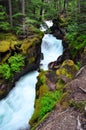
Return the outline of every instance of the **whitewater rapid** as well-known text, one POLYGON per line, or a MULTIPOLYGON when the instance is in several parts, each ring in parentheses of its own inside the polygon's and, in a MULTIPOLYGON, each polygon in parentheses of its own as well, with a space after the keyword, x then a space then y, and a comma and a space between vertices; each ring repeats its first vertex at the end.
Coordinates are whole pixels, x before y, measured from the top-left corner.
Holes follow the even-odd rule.
POLYGON ((21 128, 27 128, 28 126, 28 122, 31 117, 32 114, 34 110, 34 109, 33 105, 34 107, 35 93, 35 85, 37 81, 37 80, 36 76, 37 78, 38 72, 36 71, 33 72, 28 74, 22 77, 16 84, 16 85, 6 98, 1 101, 0 102, 0 130, 17 130, 21 128))
MULTIPOLYGON (((12 89, 7 97, 0 101, 0 130, 21 130, 28 127, 28 123, 31 117, 34 110, 35 91, 36 82, 37 82, 38 71, 35 71, 26 75, 21 78, 20 79, 16 84, 14 88, 12 89)), ((44 59, 39 63, 43 65, 41 67, 45 70, 49 69, 48 68, 48 64, 51 62, 56 60, 59 55, 62 55, 63 51, 62 41, 61 40, 57 40, 55 37, 50 34, 45 34, 42 40, 41 51, 43 54, 44 59)))
POLYGON ((63 51, 62 40, 55 39, 57 38, 55 37, 51 34, 45 34, 42 40, 41 51, 43 54, 43 60, 41 60, 41 68, 45 69, 43 70, 48 70, 48 64, 51 62, 56 61, 59 56, 62 55, 63 51))

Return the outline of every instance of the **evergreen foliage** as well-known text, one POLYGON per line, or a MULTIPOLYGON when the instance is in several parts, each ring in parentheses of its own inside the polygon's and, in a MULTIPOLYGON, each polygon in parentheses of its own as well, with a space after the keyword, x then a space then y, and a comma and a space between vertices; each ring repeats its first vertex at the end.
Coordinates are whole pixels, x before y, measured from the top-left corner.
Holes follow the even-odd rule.
POLYGON ((5 31, 9 30, 9 26, 10 28, 8 21, 6 19, 6 12, 5 8, 1 5, 0 6, 0 30, 7 30, 5 31))

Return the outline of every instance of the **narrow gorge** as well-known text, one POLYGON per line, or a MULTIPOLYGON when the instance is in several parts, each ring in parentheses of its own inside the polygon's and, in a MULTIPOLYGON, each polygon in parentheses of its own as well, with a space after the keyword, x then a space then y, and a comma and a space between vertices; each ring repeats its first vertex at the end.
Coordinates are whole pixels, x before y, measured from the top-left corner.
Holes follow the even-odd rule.
MULTIPOLYGON (((34 105, 35 95, 35 86, 37 81, 37 77, 39 73, 38 71, 34 71, 24 76, 18 81, 16 83, 15 87, 11 90, 9 94, 6 98, 1 100, 0 103, 0 129, 5 130, 15 130, 24 129, 28 127, 28 122, 31 117, 32 114, 34 110, 34 105)), ((51 62, 56 60, 63 52, 62 41, 55 38, 53 35, 49 34, 45 34, 42 40, 41 50, 43 54, 44 59, 40 61, 41 66, 40 67, 46 70, 48 69, 48 64, 51 62)))

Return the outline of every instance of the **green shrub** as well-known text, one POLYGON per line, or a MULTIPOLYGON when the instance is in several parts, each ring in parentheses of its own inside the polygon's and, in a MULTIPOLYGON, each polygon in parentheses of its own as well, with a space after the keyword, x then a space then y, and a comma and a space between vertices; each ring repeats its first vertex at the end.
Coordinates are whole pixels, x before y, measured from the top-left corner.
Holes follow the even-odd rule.
POLYGON ((79 28, 80 28, 75 21, 75 23, 72 22, 72 23, 68 25, 67 29, 66 38, 69 43, 69 47, 71 51, 72 52, 70 52, 73 59, 76 59, 74 58, 78 55, 81 55, 82 51, 86 45, 86 35, 83 33, 79 32, 79 28))
POLYGON ((35 110, 29 122, 31 126, 35 126, 35 124, 41 121, 48 113, 48 112, 52 111, 52 110, 56 104, 57 103, 59 102, 62 97, 62 91, 58 90, 60 91, 57 91, 53 92, 49 91, 43 95, 43 96, 38 99, 36 99, 35 106, 35 110))
POLYGON ((9 79, 11 76, 11 71, 9 65, 5 63, 1 64, 3 65, 0 65, 0 73, 1 77, 6 78, 4 79, 9 79))
POLYGON ((23 58, 22 54, 16 54, 15 52, 15 55, 10 57, 8 60, 9 65, 10 63, 11 71, 15 72, 19 72, 22 66, 23 68, 24 64, 24 56, 23 58))
POLYGON ((81 66, 81 62, 78 61, 77 64, 77 65, 80 70, 81 66))
POLYGON ((69 47, 73 49, 79 50, 85 47, 86 45, 86 35, 79 32, 78 31, 80 27, 78 26, 76 22, 72 22, 72 23, 68 25, 67 30, 66 38, 69 42, 69 47), (80 34, 79 35, 79 33, 80 33, 80 34))
POLYGON ((41 107, 38 114, 39 114, 39 118, 41 119, 46 113, 50 112, 55 105, 57 101, 58 102, 59 101, 62 93, 60 92, 62 91, 56 91, 54 92, 48 92, 47 94, 43 94, 45 95, 39 99, 40 105, 41 107))
POLYGON ((3 78, 8 79, 12 78, 13 74, 15 73, 13 72, 18 72, 22 69, 20 68, 24 66, 24 59, 23 55, 19 54, 14 54, 16 55, 12 56, 8 59, 8 63, 4 63, 0 65, 0 78, 3 78))

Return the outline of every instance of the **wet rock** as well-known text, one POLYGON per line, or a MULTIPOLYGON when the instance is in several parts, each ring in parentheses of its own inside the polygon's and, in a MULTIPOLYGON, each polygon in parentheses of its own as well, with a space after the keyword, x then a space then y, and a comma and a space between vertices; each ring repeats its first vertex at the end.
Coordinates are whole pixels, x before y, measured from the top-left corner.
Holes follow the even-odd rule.
POLYGON ((54 70, 58 69, 65 60, 71 59, 70 51, 71 50, 67 49, 63 52, 63 55, 59 56, 56 61, 49 63, 48 67, 50 70, 54 70))
POLYGON ((60 18, 56 18, 58 19, 53 19, 53 26, 49 29, 51 29, 51 33, 58 39, 63 39, 64 34, 65 36, 65 31, 60 25, 60 18))
POLYGON ((72 60, 65 60, 62 64, 60 68, 56 70, 56 72, 57 76, 61 79, 66 83, 72 80, 75 76, 78 70, 77 66, 76 66, 72 60))

